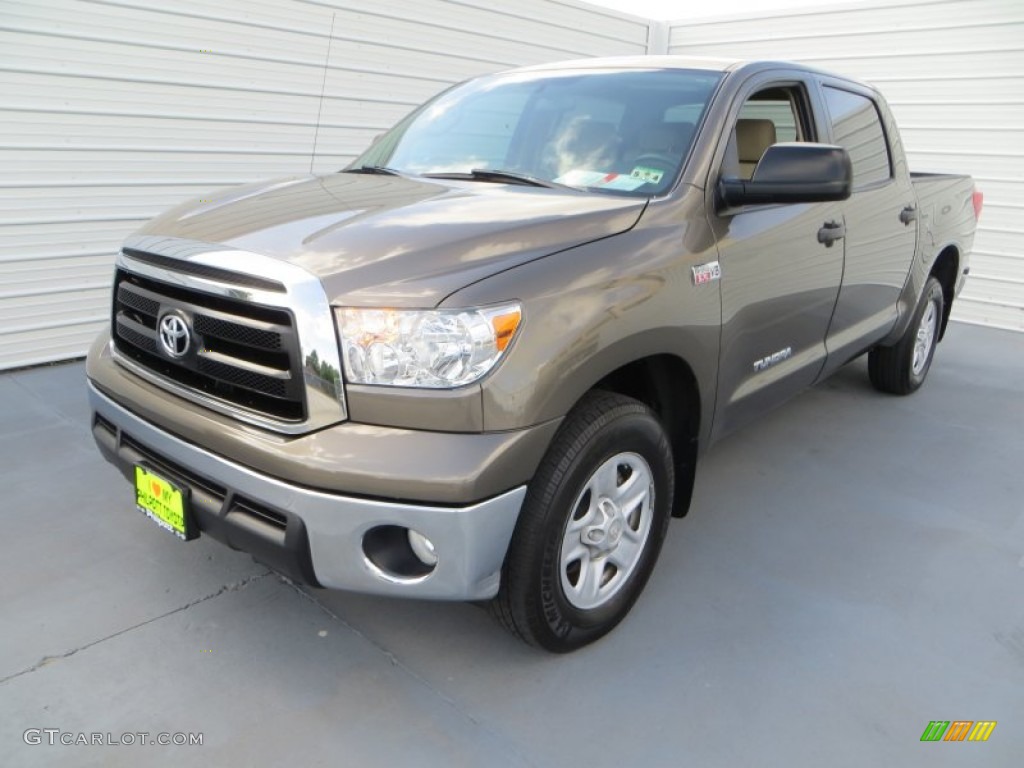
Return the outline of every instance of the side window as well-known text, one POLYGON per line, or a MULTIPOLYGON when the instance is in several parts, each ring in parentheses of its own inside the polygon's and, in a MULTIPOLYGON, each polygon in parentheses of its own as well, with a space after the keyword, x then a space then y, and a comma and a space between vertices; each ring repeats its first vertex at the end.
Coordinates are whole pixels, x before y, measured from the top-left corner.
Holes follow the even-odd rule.
POLYGON ((825 85, 824 90, 827 105, 831 120, 835 142, 847 150, 852 161, 854 190, 889 180, 892 174, 887 143, 877 108, 872 100, 858 94, 825 85))
POLYGON ((739 120, 768 120, 774 125, 777 142, 787 142, 800 141, 800 128, 794 102, 789 99, 784 100, 776 99, 760 99, 756 93, 753 98, 747 101, 740 110, 739 120))
POLYGON ((766 149, 773 144, 783 142, 808 141, 809 123, 801 106, 805 101, 799 88, 795 87, 772 87, 752 94, 741 107, 738 118, 731 134, 723 167, 723 176, 730 178, 750 179, 757 164, 766 149))

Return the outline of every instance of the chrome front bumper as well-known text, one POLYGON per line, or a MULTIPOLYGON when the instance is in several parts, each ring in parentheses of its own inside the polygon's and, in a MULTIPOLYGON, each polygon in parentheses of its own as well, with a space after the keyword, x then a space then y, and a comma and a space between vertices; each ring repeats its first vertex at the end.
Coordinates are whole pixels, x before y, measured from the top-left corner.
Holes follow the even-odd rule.
MULTIPOLYGON (((499 588, 500 571, 526 491, 525 485, 469 506, 437 506, 351 497, 298 486, 257 472, 179 438, 143 420, 104 395, 90 381, 89 396, 92 409, 101 419, 94 419, 94 432, 105 456, 123 470, 132 463, 136 448, 226 491, 216 528, 233 516, 229 505, 234 497, 244 497, 301 522, 298 527, 304 530, 316 583, 329 588, 425 599, 478 600, 493 597, 499 588), (432 541, 438 559, 435 568, 426 575, 407 578, 388 573, 370 561, 364 550, 364 535, 381 525, 415 529, 432 541), (95 422, 103 423, 105 439, 96 431, 95 422)), ((229 534, 217 536, 235 546, 229 534)))

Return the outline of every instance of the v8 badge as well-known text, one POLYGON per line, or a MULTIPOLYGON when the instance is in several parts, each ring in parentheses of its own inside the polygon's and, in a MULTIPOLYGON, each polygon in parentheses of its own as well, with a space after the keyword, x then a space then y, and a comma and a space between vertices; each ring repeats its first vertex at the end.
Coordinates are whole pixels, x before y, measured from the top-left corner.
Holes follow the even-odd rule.
POLYGON ((695 285, 699 286, 721 278, 721 268, 718 260, 714 261, 692 267, 693 280, 695 285))

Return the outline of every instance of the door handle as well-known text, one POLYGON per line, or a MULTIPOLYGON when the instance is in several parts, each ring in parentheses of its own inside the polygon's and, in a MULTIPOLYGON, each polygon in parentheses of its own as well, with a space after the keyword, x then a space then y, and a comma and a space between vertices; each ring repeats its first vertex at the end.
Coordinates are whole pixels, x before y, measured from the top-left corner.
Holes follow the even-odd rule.
POLYGON ((917 210, 915 206, 911 205, 908 205, 902 209, 899 215, 899 219, 904 225, 908 225, 917 219, 917 210))
POLYGON ((831 247, 835 241, 845 237, 845 225, 835 220, 826 222, 818 231, 817 236, 818 242, 823 244, 827 247, 831 247))

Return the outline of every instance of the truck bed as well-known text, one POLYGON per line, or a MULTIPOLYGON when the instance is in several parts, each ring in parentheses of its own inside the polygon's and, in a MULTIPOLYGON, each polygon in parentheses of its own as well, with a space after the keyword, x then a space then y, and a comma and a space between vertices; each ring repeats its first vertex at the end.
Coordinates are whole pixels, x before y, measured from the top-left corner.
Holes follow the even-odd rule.
POLYGON ((940 211, 947 205, 951 205, 951 211, 958 211, 963 208, 970 209, 974 186, 973 179, 968 175, 958 174, 911 172, 910 177, 918 197, 920 209, 922 213, 928 208, 941 203, 940 211))
POLYGON ((975 189, 974 181, 969 175, 957 174, 911 172, 911 180, 918 198, 918 217, 921 234, 927 232, 930 236, 923 242, 921 246, 941 248, 952 242, 970 242, 976 222, 972 199, 975 189))

